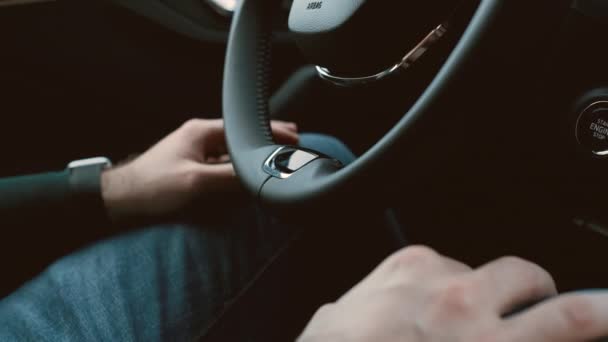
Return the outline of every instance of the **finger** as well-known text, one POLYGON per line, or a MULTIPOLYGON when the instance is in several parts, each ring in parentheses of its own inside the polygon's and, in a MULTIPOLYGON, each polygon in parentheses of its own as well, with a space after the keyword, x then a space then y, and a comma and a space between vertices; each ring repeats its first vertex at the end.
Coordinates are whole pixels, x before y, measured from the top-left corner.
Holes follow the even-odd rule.
POLYGON ((210 156, 206 158, 205 163, 206 164, 219 164, 220 162, 220 161, 219 157, 211 156, 210 156))
MULTIPOLYGON (((193 144, 199 149, 203 151, 204 160, 211 156, 217 156, 225 154, 227 149, 226 145, 224 123, 221 119, 208 120, 204 119, 192 119, 185 123, 182 128, 183 133, 188 137, 188 141, 193 144)), ((297 133, 297 125, 294 123, 279 121, 272 121, 271 125, 275 139, 279 144, 292 145, 296 145, 299 141, 299 137, 297 133)))
POLYGON ((297 145, 299 141, 299 137, 298 133, 291 130, 286 127, 279 124, 273 124, 272 129, 273 135, 277 143, 287 145, 297 145))
MULTIPOLYGON (((189 121, 185 126, 189 127, 191 132, 195 137, 197 142, 205 145, 209 151, 215 151, 223 148, 224 152, 226 147, 224 123, 221 119, 206 120, 200 119, 195 119, 189 121)), ((276 139, 282 143, 293 144, 298 142, 297 125, 291 122, 277 121, 276 120, 271 122, 271 127, 276 139)))
POLYGON ((272 122, 271 120, 271 126, 275 126, 284 128, 295 133, 299 132, 298 131, 298 127, 297 124, 293 122, 289 122, 277 120, 273 120, 272 122))
POLYGON ((219 157, 219 162, 222 163, 228 163, 232 160, 231 159, 229 154, 225 154, 219 157))
POLYGON ((276 143, 283 145, 298 145, 299 143, 299 135, 298 135, 294 133, 283 131, 277 130, 279 131, 274 131, 273 134, 276 143))
POLYGON ((177 132, 180 139, 185 143, 190 145, 196 149, 202 151, 205 155, 209 153, 218 155, 221 153, 212 153, 218 149, 225 148, 225 141, 223 120, 219 119, 210 120, 204 119, 191 119, 184 124, 177 132))
MULTIPOLYGON (((226 145, 224 123, 221 119, 206 120, 200 119, 194 119, 189 121, 184 125, 185 129, 190 136, 194 143, 204 149, 205 155, 220 155, 225 153, 227 149, 226 145)), ((298 128, 296 124, 291 122, 277 121, 276 120, 271 122, 272 131, 277 143, 289 145, 296 145, 299 141, 299 137, 297 133, 298 128)))
POLYGON ((569 294, 556 297, 510 318, 505 321, 504 325, 509 341, 537 341, 576 342, 592 340, 608 336, 608 292, 599 293, 569 294))
POLYGON ((271 120, 270 124, 273 129, 282 129, 287 130, 291 132, 296 133, 298 132, 298 127, 296 123, 276 120, 271 120))
POLYGON ((220 156, 210 156, 206 159, 205 163, 210 164, 221 164, 230 162, 230 157, 228 154, 224 154, 220 156))
POLYGON ((472 270, 469 266, 452 259, 445 257, 428 247, 424 246, 412 246, 399 250, 387 258, 362 281, 341 297, 339 301, 348 300, 356 291, 373 291, 380 286, 384 288, 408 288, 401 285, 405 283, 430 283, 438 278, 443 278, 469 272, 472 270))
POLYGON ((225 153, 226 149, 225 129, 223 120, 219 119, 212 120, 205 120, 203 129, 201 129, 200 136, 199 140, 203 146, 206 152, 218 155, 225 153))
POLYGON ((496 311, 501 316, 506 314, 523 305, 556 295, 557 291, 554 280, 548 272, 539 266, 525 260, 513 257, 505 257, 485 265, 474 272, 471 276, 479 282, 481 291, 479 295, 483 297, 490 305, 491 309, 496 311))
POLYGON ((400 284, 405 281, 409 281, 414 278, 421 280, 420 273, 434 273, 442 258, 436 251, 426 246, 409 246, 398 251, 389 256, 378 266, 362 281, 341 297, 340 301, 348 299, 355 292, 367 289, 372 290, 380 284, 384 286, 390 287, 395 284, 400 284))
POLYGON ((458 261, 448 258, 425 246, 411 246, 400 251, 387 258, 379 268, 377 272, 400 273, 405 273, 414 278, 429 277, 436 277, 451 276, 469 272, 472 270, 469 266, 458 261))
POLYGON ((447 257, 443 257, 442 261, 444 265, 444 269, 451 275, 455 275, 472 272, 470 271, 474 270, 469 266, 464 263, 461 262, 447 257))

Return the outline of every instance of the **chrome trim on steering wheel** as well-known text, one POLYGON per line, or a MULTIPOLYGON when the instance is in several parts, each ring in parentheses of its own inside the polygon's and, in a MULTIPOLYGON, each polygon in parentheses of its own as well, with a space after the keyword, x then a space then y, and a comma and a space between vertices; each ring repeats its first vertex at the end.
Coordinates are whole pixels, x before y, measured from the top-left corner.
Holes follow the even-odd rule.
POLYGON ((321 78, 337 85, 347 87, 351 87, 376 82, 384 79, 403 70, 407 69, 422 57, 429 49, 433 45, 443 37, 446 33, 449 25, 445 22, 434 29, 413 49, 407 53, 401 61, 395 65, 377 74, 371 76, 357 77, 342 77, 334 75, 326 68, 319 66, 316 67, 317 71, 321 78))
POLYGON ((274 177, 282 179, 288 178, 296 172, 314 160, 324 157, 317 153, 313 152, 313 151, 297 147, 289 146, 281 146, 263 163, 263 170, 268 174, 274 177))

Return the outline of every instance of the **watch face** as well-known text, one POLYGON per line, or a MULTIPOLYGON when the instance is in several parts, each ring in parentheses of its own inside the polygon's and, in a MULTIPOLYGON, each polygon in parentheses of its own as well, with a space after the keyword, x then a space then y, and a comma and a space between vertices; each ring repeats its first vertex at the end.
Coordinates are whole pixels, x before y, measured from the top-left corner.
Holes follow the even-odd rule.
POLYGON ((110 167, 112 164, 110 160, 108 158, 104 157, 94 157, 96 158, 92 158, 74 161, 68 164, 68 169, 78 168, 98 165, 104 167, 110 167))

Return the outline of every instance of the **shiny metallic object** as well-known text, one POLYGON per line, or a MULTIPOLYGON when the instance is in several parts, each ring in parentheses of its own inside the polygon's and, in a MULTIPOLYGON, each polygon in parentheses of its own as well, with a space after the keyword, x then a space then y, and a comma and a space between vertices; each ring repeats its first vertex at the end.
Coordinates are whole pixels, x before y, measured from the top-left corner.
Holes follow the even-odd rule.
POLYGON ((284 146, 277 149, 265 162, 262 169, 268 174, 274 177, 282 179, 288 178, 296 172, 313 161, 322 157, 321 155, 311 151, 289 146, 284 146))
POLYGON ((401 61, 395 65, 375 75, 360 77, 342 77, 332 74, 330 70, 319 66, 316 67, 317 71, 321 78, 337 85, 346 87, 350 87, 372 83, 382 80, 403 70, 407 69, 422 57, 429 49, 433 45, 443 37, 447 33, 448 23, 440 25, 431 31, 417 46, 407 53, 401 61))
POLYGON ((231 17, 234 13, 238 4, 239 0, 206 0, 207 3, 217 12, 222 15, 226 17, 231 17))

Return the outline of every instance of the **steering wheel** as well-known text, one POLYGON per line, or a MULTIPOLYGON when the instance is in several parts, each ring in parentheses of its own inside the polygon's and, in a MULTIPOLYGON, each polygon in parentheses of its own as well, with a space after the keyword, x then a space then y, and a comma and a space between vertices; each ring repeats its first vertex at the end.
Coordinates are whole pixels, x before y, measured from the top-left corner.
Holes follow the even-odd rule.
MULTIPOLYGON (((346 166, 320 153, 293 146, 281 146, 274 143, 269 125, 269 76, 272 65, 271 51, 272 18, 281 1, 243 0, 235 14, 229 40, 224 79, 223 101, 226 136, 230 154, 237 174, 248 191, 270 206, 289 209, 327 206, 341 201, 357 199, 359 193, 372 196, 385 190, 391 183, 390 167, 416 146, 416 137, 423 132, 425 123, 441 119, 440 114, 433 111, 434 104, 445 91, 464 81, 460 77, 465 62, 475 60, 477 51, 504 2, 500 0, 481 0, 465 32, 432 82, 412 107, 386 135, 353 163, 346 166)), ((378 82, 397 72, 402 72, 419 58, 448 28, 450 15, 461 1, 453 0, 398 1, 384 0, 320 1, 294 0, 288 24, 296 41, 307 57, 315 64, 321 77, 340 86, 356 86, 363 83, 378 82)))

